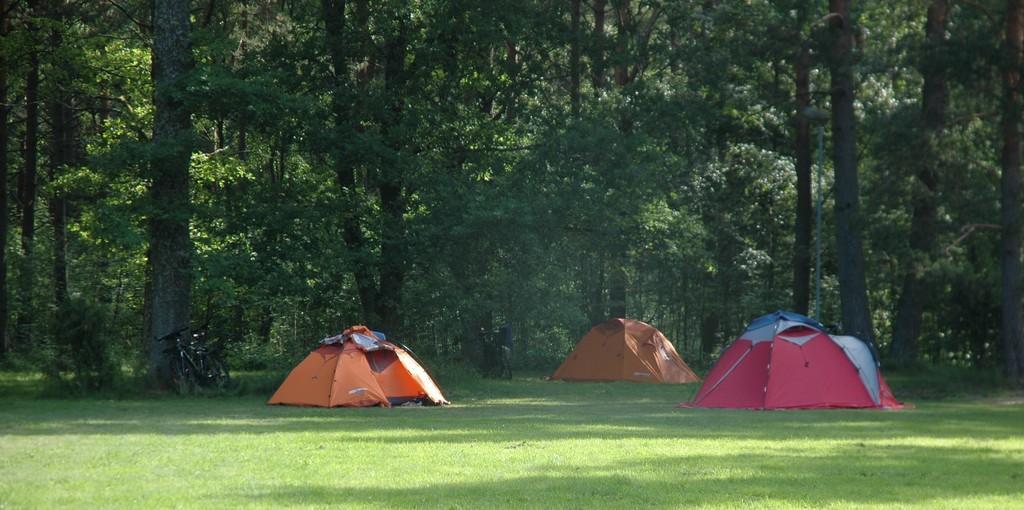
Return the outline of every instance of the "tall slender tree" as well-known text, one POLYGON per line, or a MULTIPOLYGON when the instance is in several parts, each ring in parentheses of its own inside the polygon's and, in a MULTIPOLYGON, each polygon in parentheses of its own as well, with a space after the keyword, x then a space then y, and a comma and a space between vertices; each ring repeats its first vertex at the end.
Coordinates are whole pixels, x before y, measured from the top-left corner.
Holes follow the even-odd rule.
POLYGON ((946 71, 942 63, 942 54, 950 5, 948 0, 933 0, 928 8, 925 27, 926 47, 919 68, 924 78, 922 89, 922 113, 923 129, 921 146, 923 150, 918 160, 912 192, 912 212, 910 238, 911 257, 910 266, 906 271, 898 303, 890 352, 892 358, 901 363, 908 363, 917 360, 922 313, 929 296, 925 271, 936 245, 937 197, 939 155, 935 148, 944 130, 947 98, 946 71))
POLYGON ((399 126, 403 119, 406 88, 408 77, 406 62, 408 39, 408 28, 405 14, 400 12, 396 15, 394 32, 387 37, 384 46, 384 87, 388 103, 382 115, 380 124, 384 144, 389 152, 378 172, 377 193, 379 197, 382 217, 381 228, 381 251, 379 269, 379 289, 377 295, 375 312, 383 328, 395 332, 401 324, 400 318, 401 298, 406 272, 405 214, 406 210, 404 163, 402 156, 404 142, 399 126))
POLYGON ((27 29, 29 37, 28 64, 28 72, 25 83, 25 127, 23 164, 18 183, 18 200, 21 212, 21 242, 22 256, 19 271, 18 293, 19 307, 16 325, 16 346, 23 349, 28 348, 32 342, 35 314, 33 307, 35 222, 36 191, 38 175, 39 83, 40 79, 39 66, 38 17, 41 15, 38 0, 29 0, 27 4, 29 17, 27 29))
POLYGON ((874 345, 874 338, 867 295, 860 218, 856 129, 854 64, 855 60, 855 28, 850 6, 850 0, 830 0, 829 29, 830 40, 829 57, 832 111, 833 153, 835 181, 836 240, 843 328, 846 333, 857 336, 874 345))
POLYGON ((600 96, 604 89, 606 79, 605 74, 606 50, 605 46, 606 32, 607 0, 594 0, 592 4, 592 8, 594 15, 594 21, 591 48, 590 60, 592 87, 596 96, 600 96))
MULTIPOLYGON (((348 250, 355 255, 352 269, 363 312, 363 320, 372 323, 375 319, 376 284, 366 255, 367 247, 361 224, 361 214, 356 187, 362 184, 357 182, 352 159, 343 154, 335 153, 333 157, 335 180, 344 195, 343 230, 342 236, 348 250)), ((346 0, 321 0, 321 11, 324 22, 326 45, 332 68, 330 78, 330 103, 335 135, 340 139, 348 133, 351 120, 350 105, 346 99, 349 67, 345 43, 346 21, 346 0)))
POLYGON ((811 105, 810 80, 811 56, 809 44, 802 41, 794 59, 795 95, 796 103, 794 148, 797 196, 793 261, 793 308, 798 313, 807 314, 809 306, 811 255, 810 251, 812 216, 812 196, 811 189, 812 157, 810 122, 804 113, 811 105))
MULTIPOLYGON (((62 79, 57 83, 51 84, 47 100, 50 124, 49 157, 47 169, 47 176, 52 185, 65 167, 72 164, 75 156, 75 121, 73 109, 71 105, 72 97, 68 89, 74 78, 69 67, 65 65, 59 71, 62 79)), ((66 302, 68 292, 67 271, 67 200, 63 192, 56 186, 52 186, 53 191, 48 201, 53 240, 53 261, 52 265, 54 300, 57 310, 66 302)), ((61 0, 53 2, 49 16, 53 23, 49 40, 50 51, 58 52, 63 44, 63 35, 61 31, 65 24, 65 3, 61 0)))
POLYGON ((152 208, 148 226, 149 234, 148 266, 149 280, 146 307, 150 375, 157 385, 166 385, 170 379, 164 347, 156 339, 190 325, 191 261, 192 246, 189 234, 190 211, 189 188, 189 169, 193 134, 189 107, 183 98, 186 79, 194 64, 190 42, 190 25, 188 3, 175 0, 154 0, 152 14, 153 39, 152 54, 152 75, 154 86, 153 154, 151 163, 152 181, 149 194, 152 208))
MULTIPOLYGON (((8 104, 8 80, 7 76, 9 63, 6 53, 0 52, 0 358, 9 353, 10 347, 7 332, 8 312, 7 263, 6 257, 8 230, 8 147, 9 143, 8 116, 10 110, 8 104)), ((8 15, 9 9, 7 0, 0 0, 0 37, 6 38, 8 34, 8 15)))
POLYGON ((333 69, 330 80, 332 119, 336 138, 343 139, 349 134, 360 131, 369 123, 378 127, 385 155, 377 168, 372 168, 368 179, 357 181, 351 155, 336 152, 333 156, 335 179, 345 195, 343 237, 350 252, 354 254, 353 269, 363 311, 363 320, 393 332, 400 327, 401 294, 406 272, 406 258, 404 214, 407 210, 402 155, 402 137, 399 126, 404 116, 406 84, 409 75, 406 62, 409 30, 404 12, 397 12, 392 18, 389 33, 384 35, 381 54, 383 71, 381 78, 385 97, 384 103, 360 118, 353 118, 353 106, 349 100, 351 83, 348 77, 350 53, 346 47, 346 31, 358 34, 363 54, 355 56, 365 60, 356 85, 361 93, 368 91, 368 81, 374 76, 373 63, 376 59, 371 46, 369 10, 366 2, 357 2, 355 6, 355 25, 346 26, 346 2, 342 0, 321 0, 321 11, 324 22, 327 47, 333 69), (358 190, 369 182, 380 204, 380 257, 373 257, 363 232, 363 213, 358 190))
MULTIPOLYGON (((635 76, 631 71, 632 58, 630 41, 635 34, 635 20, 630 0, 619 0, 613 3, 613 8, 616 31, 614 41, 615 56, 613 70, 614 85, 620 94, 625 95, 635 76)), ((627 317, 627 299, 629 255, 626 242, 618 242, 610 258, 610 264, 608 302, 610 317, 627 317)), ((623 138, 629 137, 633 133, 634 123, 629 104, 624 101, 619 112, 618 124, 619 136, 623 138)), ((619 221, 621 229, 624 218, 619 221)), ((620 240, 625 234, 620 233, 620 240)), ((626 215, 623 210, 620 215, 626 215)))
MULTIPOLYGON (((588 321, 593 325, 608 319, 610 297, 607 292, 609 277, 607 269, 607 257, 602 245, 598 245, 592 253, 588 253, 587 259, 583 267, 586 289, 584 298, 586 302, 588 321)), ((588 43, 588 53, 591 87, 595 98, 603 94, 607 80, 605 75, 606 49, 605 45, 606 33, 607 0, 595 0, 590 4, 593 16, 593 22, 588 43)))
POLYGON ((1004 60, 1002 74, 1004 93, 1002 116, 1002 138, 1001 211, 1002 245, 1000 257, 1002 278, 1002 310, 1001 333, 1007 376, 1014 381, 1020 380, 1024 371, 1024 349, 1021 328, 1021 224, 1020 217, 1021 197, 1021 138, 1020 127, 1022 111, 1020 69, 1024 47, 1024 0, 1008 0, 1004 23, 1004 60))
POLYGON ((582 40, 580 27, 581 23, 581 6, 582 0, 570 0, 570 44, 569 65, 570 85, 569 89, 570 103, 570 110, 573 116, 578 118, 581 112, 581 50, 582 40))

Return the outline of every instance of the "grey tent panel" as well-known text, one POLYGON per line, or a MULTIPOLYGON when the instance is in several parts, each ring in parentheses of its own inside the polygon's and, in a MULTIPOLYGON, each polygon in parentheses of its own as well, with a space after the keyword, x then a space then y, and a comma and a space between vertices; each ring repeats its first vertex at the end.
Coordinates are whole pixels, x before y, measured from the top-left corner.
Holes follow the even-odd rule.
POLYGON ((801 346, 822 334, 822 332, 815 330, 810 330, 807 334, 795 336, 779 336, 779 339, 785 341, 801 346))
POLYGON ((802 345, 821 332, 821 331, 805 323, 783 319, 778 320, 756 328, 749 329, 740 337, 755 344, 766 341, 771 341, 779 334, 790 329, 797 328, 807 328, 814 332, 809 334, 810 336, 803 337, 783 338, 786 340, 799 345, 802 345))
POLYGON ((338 334, 330 337, 325 338, 320 341, 320 344, 327 345, 336 344, 340 344, 344 342, 346 335, 342 334, 338 334))
POLYGON ((866 343, 856 337, 841 335, 832 335, 832 340, 840 346, 850 361, 857 369, 860 377, 875 404, 880 404, 880 389, 878 372, 874 357, 870 349, 866 343))
POLYGON ((352 341, 362 350, 368 352, 384 349, 393 350, 391 346, 381 343, 380 339, 357 332, 335 335, 324 339, 319 342, 323 345, 341 344, 348 340, 352 341))
POLYGON ((777 332, 780 333, 787 330, 798 327, 802 327, 812 329, 816 331, 822 331, 819 329, 802 322, 788 320, 782 319, 777 322, 777 332))
POLYGON ((369 352, 384 349, 391 349, 390 347, 382 343, 375 337, 365 335, 357 332, 350 333, 350 338, 358 347, 364 351, 369 352))
POLYGON ((776 323, 772 323, 755 329, 752 329, 745 332, 740 339, 748 340, 752 343, 755 344, 766 341, 771 341, 774 337, 776 333, 776 323))

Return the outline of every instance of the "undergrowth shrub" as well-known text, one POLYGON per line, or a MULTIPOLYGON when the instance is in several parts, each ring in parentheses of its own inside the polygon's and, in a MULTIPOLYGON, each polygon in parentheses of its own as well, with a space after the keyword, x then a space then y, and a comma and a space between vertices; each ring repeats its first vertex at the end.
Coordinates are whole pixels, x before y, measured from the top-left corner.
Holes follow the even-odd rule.
POLYGON ((39 362, 45 374, 52 378, 63 382, 81 392, 86 392, 109 389, 113 386, 119 371, 111 352, 111 344, 106 332, 107 313, 105 307, 77 296, 71 296, 62 304, 58 310, 52 344, 40 346, 45 358, 39 362), (48 363, 46 357, 53 361, 48 363))

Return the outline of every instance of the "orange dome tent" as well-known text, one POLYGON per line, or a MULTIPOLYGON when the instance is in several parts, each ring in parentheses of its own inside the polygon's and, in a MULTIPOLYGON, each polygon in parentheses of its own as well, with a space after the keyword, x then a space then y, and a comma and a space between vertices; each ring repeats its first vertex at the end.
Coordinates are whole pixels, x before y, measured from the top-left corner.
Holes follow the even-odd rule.
POLYGON ((592 328, 579 342, 554 374, 551 379, 574 381, 612 381, 623 380, 639 382, 677 383, 698 382, 699 378, 680 357, 669 340, 656 328, 640 321, 625 319, 612 319, 592 328))
POLYGON ((416 360, 402 347, 384 339, 382 334, 376 333, 363 326, 353 326, 339 335, 322 340, 321 345, 296 366, 267 403, 276 404, 325 407, 361 407, 376 406, 389 407, 409 402, 417 402, 429 405, 440 405, 448 403, 433 380, 416 360))

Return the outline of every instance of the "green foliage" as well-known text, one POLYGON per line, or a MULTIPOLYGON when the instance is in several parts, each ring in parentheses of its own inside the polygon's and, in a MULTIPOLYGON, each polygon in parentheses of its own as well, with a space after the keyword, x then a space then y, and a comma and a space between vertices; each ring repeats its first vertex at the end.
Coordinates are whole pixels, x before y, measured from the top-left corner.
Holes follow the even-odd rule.
MULTIPOLYGON (((180 140, 192 146, 190 205, 174 213, 191 217, 193 325, 207 325, 237 368, 283 370, 305 354, 317 339, 378 316, 358 289, 358 277, 380 291, 390 268, 402 278, 381 300, 399 304, 390 334, 446 368, 468 366, 478 359, 473 333, 481 327, 514 326, 516 369, 551 370, 595 321, 607 318, 615 285, 624 284, 627 315, 656 324, 695 365, 703 365, 753 317, 790 305, 796 199, 793 146, 793 58, 802 43, 810 46, 812 104, 828 109, 823 4, 788 0, 700 2, 633 1, 622 18, 611 1, 600 38, 592 3, 584 1, 579 34, 570 32, 570 2, 345 2, 342 69, 333 68, 319 2, 212 2, 193 12, 193 55, 197 63, 180 97, 193 111, 194 131, 180 140), (578 115, 570 103, 572 44, 581 55, 578 115), (397 186, 397 201, 385 198, 387 185, 397 186)), ((998 222, 997 135, 999 36, 982 8, 954 4, 946 43, 932 48, 923 39, 926 2, 858 5, 857 92, 866 260, 872 310, 883 353, 890 339, 902 278, 913 267, 923 268, 936 294, 923 315, 920 342, 922 359, 942 366, 998 366, 998 231, 971 226, 998 222), (936 254, 913 254, 908 239, 916 165, 926 159, 941 168, 936 254), (926 136, 920 117, 922 68, 948 69, 948 126, 940 139, 926 136)), ((78 163, 52 169, 51 113, 43 110, 41 175, 32 295, 11 297, 39 316, 39 346, 65 345, 53 293, 53 234, 48 207, 56 193, 68 198, 68 278, 71 293, 104 310, 106 353, 115 363, 141 369, 149 219, 158 206, 150 198, 153 118, 150 35, 132 19, 147 18, 142 6, 76 3, 59 12, 12 10, 12 31, 2 39, 14 119, 21 119, 28 49, 41 47, 42 101, 67 95, 75 110, 78 163), (23 29, 31 16, 46 38, 23 29)), ((823 237, 823 322, 840 322, 830 168, 826 168, 823 237)), ((16 281, 22 268, 14 190, 9 188, 8 281, 16 281)), ((24 137, 24 125, 12 121, 11 149, 24 137)), ((22 154, 11 150, 9 168, 20 168, 22 154)))
POLYGON ((121 372, 112 353, 113 344, 108 337, 108 313, 104 306, 89 302, 79 296, 72 296, 58 308, 53 347, 46 354, 51 359, 42 361, 42 366, 47 367, 51 377, 61 380, 78 392, 86 392, 110 389, 121 372))

